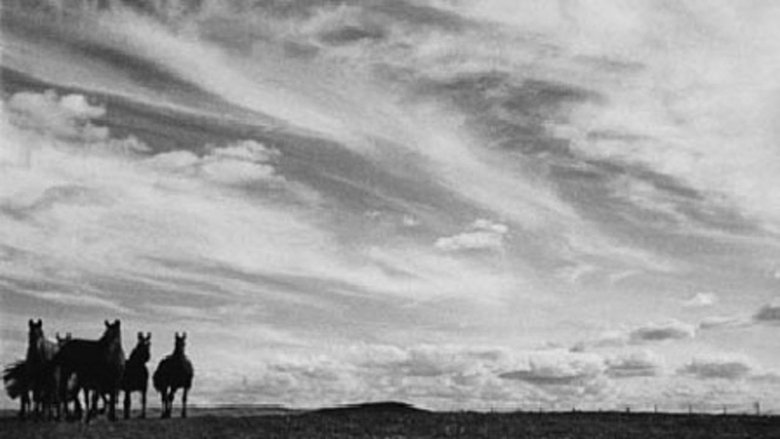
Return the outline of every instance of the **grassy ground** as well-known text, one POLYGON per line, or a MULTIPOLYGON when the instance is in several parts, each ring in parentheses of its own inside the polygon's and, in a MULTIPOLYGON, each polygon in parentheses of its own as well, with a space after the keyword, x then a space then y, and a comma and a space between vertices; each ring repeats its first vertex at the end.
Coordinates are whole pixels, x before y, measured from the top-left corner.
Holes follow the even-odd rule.
POLYGON ((21 439, 36 438, 92 438, 99 439, 122 438, 185 438, 189 439, 214 438, 236 439, 247 438, 289 439, 416 438, 584 438, 592 439, 605 438, 691 438, 712 439, 725 438, 780 439, 780 417, 651 414, 601 413, 511 413, 503 414, 481 413, 435 413, 412 411, 336 411, 283 414, 239 415, 227 412, 197 412, 188 419, 161 420, 156 418, 123 420, 111 423, 101 418, 87 426, 79 423, 22 421, 9 417, 0 418, 0 437, 21 439))

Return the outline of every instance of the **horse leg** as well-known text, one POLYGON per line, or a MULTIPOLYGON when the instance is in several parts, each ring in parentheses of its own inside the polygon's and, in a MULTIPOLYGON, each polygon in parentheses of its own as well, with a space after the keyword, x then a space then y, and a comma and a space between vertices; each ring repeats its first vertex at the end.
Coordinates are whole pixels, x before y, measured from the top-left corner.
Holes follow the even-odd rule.
POLYGON ((144 388, 141 391, 141 395, 142 411, 140 417, 145 419, 146 415, 146 406, 147 390, 148 389, 144 388))
POLYGON ((34 418, 38 418, 40 411, 40 390, 38 384, 36 383, 33 389, 32 396, 32 413, 34 418))
POLYGON ((118 395, 118 389, 112 387, 109 398, 110 402, 108 416, 109 420, 114 421, 116 420, 116 402, 118 395))
POLYGON ((187 415, 187 402, 188 390, 190 390, 186 387, 183 388, 182 401, 182 408, 181 417, 186 419, 187 415))
MULTIPOLYGON (((82 415, 83 417, 83 412, 82 405, 79 398, 79 389, 77 388, 74 393, 72 398, 74 403, 74 415, 77 419, 81 419, 82 415)), ((66 401, 65 403, 67 407, 68 402, 66 401)))
POLYGON ((84 407, 84 411, 85 409, 84 417, 85 419, 90 416, 90 413, 92 409, 92 405, 90 404, 90 400, 89 391, 87 387, 83 387, 84 407))
POLYGON ((167 413, 166 417, 171 418, 172 416, 173 403, 175 398, 175 390, 172 386, 169 390, 167 401, 167 413))
POLYGON ((89 409, 87 413, 86 419, 85 423, 89 423, 93 416, 97 416, 97 409, 98 399, 101 393, 102 392, 98 389, 93 390, 89 409))
POLYGON ((131 408, 131 391, 126 388, 124 391, 124 419, 129 419, 130 412, 131 408))
POLYGON ((161 397, 161 418, 165 418, 166 413, 167 409, 167 389, 163 389, 160 393, 161 397))
POLYGON ((25 419, 30 406, 29 391, 24 391, 20 397, 20 410, 18 415, 20 419, 25 419))

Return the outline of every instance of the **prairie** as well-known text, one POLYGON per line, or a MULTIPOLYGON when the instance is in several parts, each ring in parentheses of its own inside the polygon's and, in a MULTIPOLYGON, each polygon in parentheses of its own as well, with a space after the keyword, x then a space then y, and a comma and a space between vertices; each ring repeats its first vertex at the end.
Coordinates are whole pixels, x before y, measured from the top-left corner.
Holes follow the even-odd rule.
POLYGON ((155 438, 306 439, 390 438, 394 439, 463 438, 592 438, 638 438, 765 439, 780 439, 780 417, 774 416, 599 412, 529 413, 429 412, 402 405, 372 405, 310 411, 298 411, 279 409, 234 407, 217 409, 195 408, 189 418, 158 419, 158 411, 151 411, 149 418, 124 420, 111 423, 101 417, 89 425, 73 422, 19 421, 9 412, 0 419, 0 436, 4 438, 31 439, 36 438, 155 438))

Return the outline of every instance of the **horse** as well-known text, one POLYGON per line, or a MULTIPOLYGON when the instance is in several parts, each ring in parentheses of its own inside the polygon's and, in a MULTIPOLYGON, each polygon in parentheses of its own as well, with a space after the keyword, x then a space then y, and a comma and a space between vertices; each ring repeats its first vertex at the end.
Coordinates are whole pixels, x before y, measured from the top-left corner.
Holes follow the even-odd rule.
POLYGON ((31 401, 30 397, 31 387, 28 380, 29 374, 27 370, 27 363, 23 360, 19 360, 12 364, 5 367, 3 373, 3 382, 8 396, 12 399, 20 398, 20 409, 18 415, 19 419, 24 419, 31 410, 31 401))
MULTIPOLYGON (((82 405, 78 398, 81 387, 79 383, 77 374, 71 374, 65 383, 66 387, 66 394, 62 401, 65 405, 72 401, 75 407, 75 418, 78 419, 82 418, 83 409, 82 405)), ((72 336, 69 331, 63 338, 58 332, 54 335, 59 349, 60 349, 72 340, 72 336)), ((55 375, 55 383, 61 383, 64 378, 59 375, 62 371, 52 361, 52 371, 55 375)), ((88 410, 89 404, 88 399, 85 395, 85 405, 88 410)))
POLYGON ((141 394, 142 411, 140 417, 145 419, 146 411, 146 402, 149 373, 146 364, 150 359, 150 353, 151 333, 144 334, 139 332, 136 346, 131 353, 125 365, 125 369, 121 384, 121 388, 124 392, 124 418, 128 419, 130 414, 131 406, 131 393, 138 390, 141 394))
POLYGON ((28 337, 28 348, 25 361, 25 368, 27 372, 27 382, 32 393, 33 411, 37 415, 47 414, 50 418, 52 405, 56 402, 55 380, 51 372, 52 361, 57 353, 59 348, 57 344, 45 338, 40 318, 36 322, 30 319, 28 323, 29 328, 28 337))
MULTIPOLYGON (((85 420, 87 424, 96 413, 98 397, 109 394, 108 418, 112 421, 116 420, 115 406, 125 366, 125 358, 121 340, 121 325, 119 319, 110 324, 106 319, 105 324, 106 328, 104 333, 99 340, 72 339, 64 345, 54 359, 55 366, 59 368, 59 390, 61 402, 66 400, 67 385, 74 373, 79 384, 84 390, 85 397, 89 402, 89 390, 93 390, 91 402, 87 406, 88 410, 85 420)), ((63 408, 67 417, 67 403, 63 408)))
POLYGON ((161 418, 170 418, 175 394, 178 388, 183 388, 181 418, 187 418, 187 396, 192 384, 194 372, 192 364, 185 354, 186 331, 181 335, 175 333, 175 345, 173 353, 161 360, 153 376, 153 384, 155 389, 161 394, 162 408, 161 418))

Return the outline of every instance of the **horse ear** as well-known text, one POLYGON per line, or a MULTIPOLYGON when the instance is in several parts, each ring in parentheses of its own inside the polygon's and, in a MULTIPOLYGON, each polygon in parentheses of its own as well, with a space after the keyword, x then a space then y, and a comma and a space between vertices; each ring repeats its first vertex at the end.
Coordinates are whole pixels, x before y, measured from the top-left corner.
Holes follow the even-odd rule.
POLYGON ((115 319, 114 324, 114 326, 119 327, 120 325, 120 321, 119 319, 115 319))
POLYGON ((38 327, 42 326, 42 319, 39 318, 37 322, 37 326, 40 326, 38 327))
POLYGON ((187 336, 187 334, 188 333, 184 332, 182 334, 182 340, 185 340, 187 336))
POLYGON ((32 328, 33 327, 35 326, 33 319, 29 319, 28 324, 28 326, 32 328))
POLYGON ((109 320, 105 320, 104 323, 107 328, 111 326, 109 322, 107 321, 109 320))
POLYGON ((151 332, 147 332, 146 340, 149 341, 151 340, 151 332))

